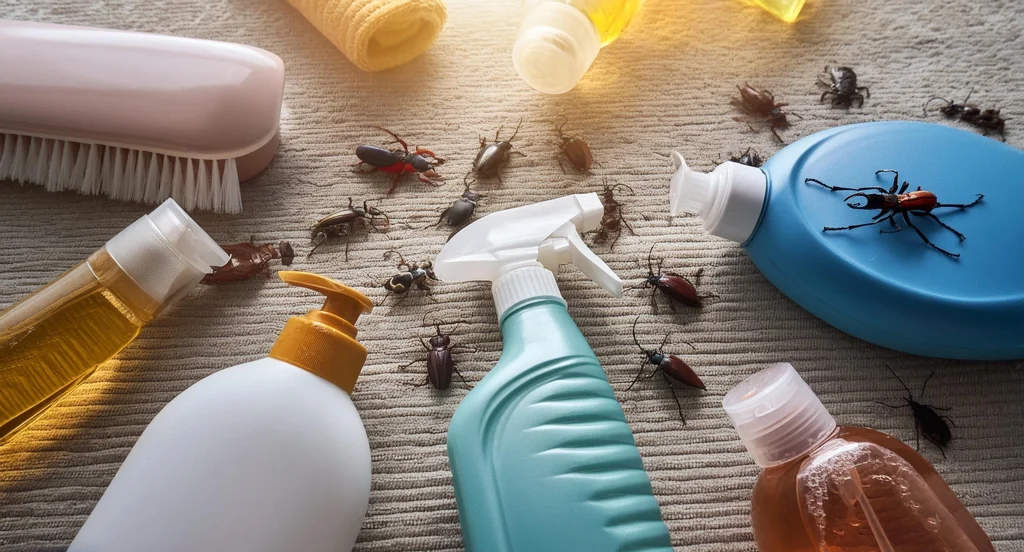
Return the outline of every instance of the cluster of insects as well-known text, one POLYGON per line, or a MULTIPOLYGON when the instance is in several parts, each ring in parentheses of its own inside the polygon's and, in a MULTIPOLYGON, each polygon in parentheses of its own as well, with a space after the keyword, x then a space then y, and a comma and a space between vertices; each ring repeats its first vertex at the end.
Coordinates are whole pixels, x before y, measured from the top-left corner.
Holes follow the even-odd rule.
MULTIPOLYGON (((969 203, 940 203, 936 195, 919 187, 913 191, 894 169, 880 169, 875 175, 892 173, 892 186, 841 187, 809 177, 805 182, 833 191, 852 192, 843 199, 851 209, 878 211, 869 222, 840 227, 823 227, 824 232, 844 231, 888 223, 886 234, 910 228, 930 247, 954 259, 960 256, 935 244, 913 221, 917 218, 929 218, 962 241, 967 237, 938 218, 936 209, 968 209, 982 201, 982 193, 969 203)), ((514 146, 524 122, 521 118, 509 134, 500 125, 492 137, 482 137, 463 180, 463 192, 441 211, 436 221, 417 230, 445 226, 450 229, 449 238, 473 221, 477 209, 487 197, 476 188, 481 182, 494 181, 503 186, 503 173, 516 157, 527 157, 514 146)), ((446 179, 437 171, 449 161, 425 147, 415 146, 391 130, 374 126, 391 140, 382 146, 361 144, 356 149, 355 171, 363 173, 384 172, 391 178, 385 196, 395 193, 406 174, 435 187, 446 179)), ((347 206, 315 222, 310 229, 310 255, 332 240, 344 240, 344 260, 348 261, 350 241, 357 231, 387 233, 391 227, 391 218, 368 199, 359 204, 349 197, 347 206)), ((650 289, 651 312, 658 314, 660 297, 676 313, 679 306, 698 310, 717 295, 698 291, 703 269, 698 269, 689 277, 662 269, 664 258, 655 262, 653 245, 646 258, 646 273, 632 289, 650 289)), ((426 379, 416 386, 430 385, 439 390, 449 389, 455 376, 465 384, 454 357, 457 352, 476 352, 471 348, 454 344, 453 334, 463 322, 423 322, 435 329, 431 336, 418 338, 427 355, 404 364, 402 369, 424 361, 427 368, 426 379)), ((646 349, 637 333, 640 315, 632 325, 632 340, 642 354, 641 367, 626 389, 631 390, 642 378, 651 379, 660 373, 670 390, 684 425, 683 409, 675 384, 705 391, 706 386, 694 369, 679 356, 664 352, 671 334, 655 349, 646 349)), ((225 246, 232 259, 203 280, 209 285, 241 281, 258 274, 269 275, 269 263, 277 258, 287 267, 296 255, 289 242, 257 244, 253 241, 225 246)), ((779 100, 771 91, 744 83, 730 103, 742 113, 734 118, 756 132, 755 123, 764 126, 779 143, 784 143, 781 133, 791 127, 791 117, 804 118, 787 110, 789 104, 779 100)), ((395 306, 413 291, 434 300, 431 290, 436 280, 431 260, 411 262, 395 249, 384 254, 384 261, 398 256, 397 272, 378 284, 386 292, 378 305, 397 295, 395 306)), ((599 228, 590 233, 590 243, 614 249, 624 231, 636 236, 620 197, 637 195, 629 185, 604 181, 600 194, 604 208, 599 228)), ((855 70, 848 66, 828 65, 816 83, 821 89, 819 102, 840 109, 860 108, 872 96, 868 87, 860 85, 855 70)), ((568 168, 588 175, 597 164, 587 139, 567 131, 568 117, 554 123, 555 142, 553 155, 564 174, 568 168)), ((998 109, 981 109, 969 103, 971 93, 960 104, 935 96, 923 106, 927 116, 937 101, 937 112, 1003 138, 1005 122, 998 109)), ((890 408, 912 408, 919 432, 942 449, 952 438, 945 417, 938 415, 933 407, 916 402, 904 384, 908 394, 903 405, 890 408)), ((741 152, 727 155, 729 161, 753 167, 763 166, 766 156, 750 147, 741 152)), ((694 344, 681 342, 695 350, 694 344)))

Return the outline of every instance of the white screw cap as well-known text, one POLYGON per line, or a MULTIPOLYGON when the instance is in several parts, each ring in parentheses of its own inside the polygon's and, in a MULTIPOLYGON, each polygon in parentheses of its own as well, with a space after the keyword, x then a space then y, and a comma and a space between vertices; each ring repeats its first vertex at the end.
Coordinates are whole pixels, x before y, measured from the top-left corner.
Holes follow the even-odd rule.
POLYGON ((148 215, 144 215, 108 241, 105 248, 114 261, 153 299, 165 305, 175 300, 195 287, 204 275, 225 264, 230 258, 213 239, 170 198, 148 215))
POLYGON ((733 162, 726 162, 720 165, 710 174, 694 171, 688 167, 682 155, 673 151, 671 157, 676 170, 670 185, 670 209, 673 216, 684 214, 698 214, 703 220, 705 229, 711 234, 741 243, 746 242, 752 235, 758 223, 767 194, 767 177, 761 169, 733 162))
POLYGON ((528 9, 522 22, 512 52, 514 66, 523 80, 536 90, 550 94, 560 94, 571 90, 582 78, 596 57, 601 47, 601 39, 594 25, 584 13, 568 4, 554 1, 545 1, 528 9))
POLYGON ((830 436, 838 425, 812 390, 789 363, 780 363, 756 373, 739 384, 727 393, 723 401, 723 407, 744 444, 756 463, 763 468, 781 465, 801 457, 821 444, 830 436))

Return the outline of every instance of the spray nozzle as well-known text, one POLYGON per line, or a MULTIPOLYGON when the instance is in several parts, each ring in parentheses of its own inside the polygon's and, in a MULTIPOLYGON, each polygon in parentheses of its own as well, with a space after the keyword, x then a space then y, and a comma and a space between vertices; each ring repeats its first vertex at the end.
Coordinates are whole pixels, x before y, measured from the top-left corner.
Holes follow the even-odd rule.
POLYGON ((705 229, 711 234, 742 243, 750 239, 759 221, 768 192, 766 173, 757 168, 730 161, 720 164, 711 174, 692 170, 679 152, 672 152, 671 159, 676 170, 670 182, 670 215, 694 214, 703 219, 705 229))
POLYGON ((560 296, 552 274, 560 264, 572 263, 604 289, 617 296, 622 294, 622 281, 583 241, 579 234, 598 229, 605 208, 596 193, 572 195, 491 214, 472 223, 453 237, 435 258, 435 271, 440 279, 450 281, 467 281, 486 280, 494 283, 493 292, 500 312, 522 299, 538 295, 560 296))

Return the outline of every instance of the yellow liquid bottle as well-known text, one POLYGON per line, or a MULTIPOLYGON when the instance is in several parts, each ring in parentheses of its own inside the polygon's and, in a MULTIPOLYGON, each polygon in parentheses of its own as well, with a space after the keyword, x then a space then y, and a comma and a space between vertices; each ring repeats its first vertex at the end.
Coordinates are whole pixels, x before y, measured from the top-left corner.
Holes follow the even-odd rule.
POLYGON ((804 0, 746 0, 749 2, 758 5, 773 15, 788 23, 795 22, 806 1, 804 0))
POLYGON ((89 376, 101 364, 134 340, 143 326, 162 310, 192 289, 213 266, 222 266, 229 257, 171 199, 152 212, 132 224, 84 261, 47 286, 0 312, 0 443, 6 441, 89 376))
POLYGON ((525 0, 524 15, 513 50, 513 62, 520 76, 537 91, 553 94, 563 93, 573 88, 587 71, 601 48, 613 42, 629 24, 644 0, 525 0))

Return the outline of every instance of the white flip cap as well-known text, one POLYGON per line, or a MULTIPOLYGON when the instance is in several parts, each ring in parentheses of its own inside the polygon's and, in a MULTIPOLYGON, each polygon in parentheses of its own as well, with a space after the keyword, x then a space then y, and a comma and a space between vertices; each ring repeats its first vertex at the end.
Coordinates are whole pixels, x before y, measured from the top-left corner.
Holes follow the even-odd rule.
POLYGON ((581 79, 595 59, 601 47, 601 39, 594 25, 584 13, 568 4, 555 1, 545 1, 528 9, 522 21, 512 52, 513 63, 521 78, 538 91, 550 94, 560 94, 571 90, 581 79))
POLYGON ((454 236, 435 258, 434 269, 439 279, 447 281, 471 281, 484 280, 493 282, 492 290, 499 317, 510 307, 530 297, 543 296, 561 297, 553 274, 560 264, 572 263, 599 285, 615 296, 622 295, 622 281, 606 264, 589 249, 579 234, 599 228, 604 208, 596 192, 569 196, 490 214, 472 223, 454 236))
POLYGON ((761 169, 733 162, 726 162, 720 165, 711 173, 703 173, 691 170, 680 153, 672 152, 672 160, 677 169, 670 183, 670 206, 672 215, 697 214, 703 219, 705 229, 711 234, 741 243, 746 242, 751 236, 758 223, 767 194, 767 177, 761 169))
POLYGON ((780 363, 763 370, 746 379, 727 393, 723 401, 723 407, 744 444, 756 463, 763 468, 781 465, 801 457, 823 443, 838 425, 812 390, 789 363, 780 363))
POLYGON ((143 216, 108 241, 105 248, 116 264, 153 299, 165 305, 175 300, 196 286, 205 274, 211 273, 213 268, 222 266, 231 258, 208 234, 170 198, 149 214, 143 216))

